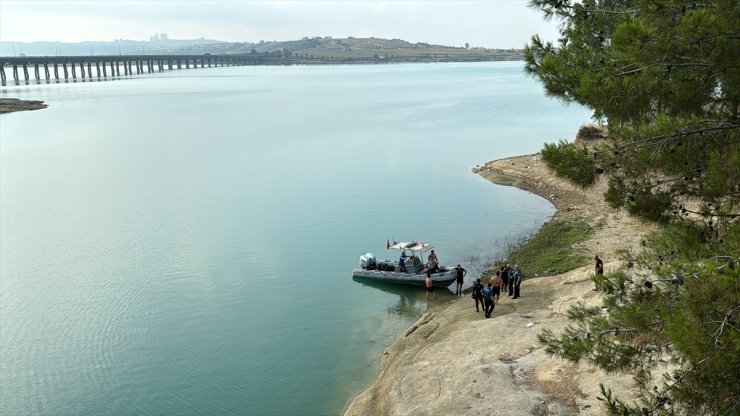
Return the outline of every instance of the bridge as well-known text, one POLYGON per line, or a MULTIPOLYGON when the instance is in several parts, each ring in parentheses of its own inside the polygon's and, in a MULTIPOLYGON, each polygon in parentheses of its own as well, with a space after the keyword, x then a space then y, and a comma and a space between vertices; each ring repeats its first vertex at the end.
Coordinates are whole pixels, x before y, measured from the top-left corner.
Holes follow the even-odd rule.
POLYGON ((27 85, 31 81, 32 72, 36 82, 56 80, 56 82, 74 80, 104 80, 109 78, 151 73, 177 69, 201 68, 217 66, 255 65, 265 63, 265 57, 261 55, 242 54, 238 55, 207 55, 141 55, 85 56, 0 57, 0 80, 2 85, 6 85, 8 78, 6 71, 12 69, 12 76, 17 86, 23 79, 27 85))

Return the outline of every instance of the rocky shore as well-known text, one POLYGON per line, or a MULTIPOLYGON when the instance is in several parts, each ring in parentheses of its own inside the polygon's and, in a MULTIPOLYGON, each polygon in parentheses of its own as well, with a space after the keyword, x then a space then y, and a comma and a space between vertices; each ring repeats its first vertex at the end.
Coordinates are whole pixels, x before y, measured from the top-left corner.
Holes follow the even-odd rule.
POLYGON ((18 111, 36 110, 46 108, 49 106, 42 101, 22 100, 15 98, 0 98, 0 114, 4 113, 8 113, 18 111))
MULTIPOLYGON (((566 313, 570 305, 580 302, 590 305, 601 305, 600 295, 592 289, 593 266, 589 265, 558 275, 525 280, 522 285, 522 297, 515 300, 503 295, 491 319, 484 319, 482 312, 476 313, 473 300, 468 297, 459 299, 440 312, 427 312, 383 353, 378 379, 370 388, 356 397, 348 408, 346 415, 556 415, 599 415, 604 413, 598 398, 600 382, 628 398, 633 387, 631 375, 608 375, 585 364, 575 365, 560 359, 547 356, 537 340, 537 334, 546 327, 559 334, 568 323, 566 313)), ((606 272, 626 267, 623 254, 638 247, 641 235, 650 229, 649 225, 610 209, 602 197, 606 184, 600 182, 595 188, 583 190, 555 177, 536 154, 498 160, 476 167, 473 171, 494 183, 515 186, 549 199, 558 208, 555 216, 562 219, 583 218, 594 224, 595 231, 589 239, 571 248, 591 255, 598 254, 604 259, 606 272)))

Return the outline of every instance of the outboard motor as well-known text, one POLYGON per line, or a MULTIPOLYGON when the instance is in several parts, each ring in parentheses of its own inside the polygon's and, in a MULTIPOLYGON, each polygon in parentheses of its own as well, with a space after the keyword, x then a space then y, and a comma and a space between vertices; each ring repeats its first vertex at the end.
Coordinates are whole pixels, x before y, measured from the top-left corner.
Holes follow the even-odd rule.
POLYGON ((359 262, 362 269, 374 270, 376 267, 376 258, 374 254, 370 252, 367 253, 361 256, 359 262))

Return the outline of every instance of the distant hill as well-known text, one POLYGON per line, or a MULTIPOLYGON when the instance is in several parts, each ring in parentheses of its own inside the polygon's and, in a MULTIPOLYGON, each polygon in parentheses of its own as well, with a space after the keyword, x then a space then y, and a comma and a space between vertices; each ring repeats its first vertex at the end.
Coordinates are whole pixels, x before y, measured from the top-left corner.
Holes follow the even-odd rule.
POLYGON ((0 42, 0 56, 50 56, 135 55, 150 54, 154 55, 183 54, 191 55, 214 54, 251 54, 256 60, 276 63, 278 56, 283 63, 313 63, 322 62, 345 63, 385 62, 493 61, 498 60, 523 60, 523 53, 522 49, 498 49, 455 47, 422 43, 411 43, 400 39, 360 38, 305 37, 299 40, 283 41, 261 41, 257 43, 243 42, 227 42, 207 39, 189 40, 179 40, 169 39, 146 41, 118 40, 109 42, 85 42, 73 43, 51 42, 0 42))
POLYGON ((481 61, 504 60, 523 60, 523 49, 496 49, 455 47, 422 43, 412 43, 399 39, 359 38, 306 37, 300 40, 284 41, 261 41, 255 44, 245 43, 222 44, 218 46, 219 52, 228 54, 237 53, 268 54, 281 53, 290 57, 293 61, 305 63, 318 60, 328 61, 355 62, 380 61, 384 60, 395 61, 481 61))

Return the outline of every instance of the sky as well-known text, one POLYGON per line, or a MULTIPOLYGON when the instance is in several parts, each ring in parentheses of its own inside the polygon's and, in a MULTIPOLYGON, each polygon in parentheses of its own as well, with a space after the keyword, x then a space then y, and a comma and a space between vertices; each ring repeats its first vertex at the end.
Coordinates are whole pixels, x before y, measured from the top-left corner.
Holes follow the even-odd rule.
POLYGON ((117 39, 144 40, 157 33, 166 33, 170 39, 210 39, 234 42, 247 42, 295 40, 307 36, 399 38, 407 41, 456 46, 470 45, 491 48, 522 48, 534 33, 554 42, 557 38, 557 22, 544 22, 541 15, 527 7, 527 0, 347 1, 340 0, 328 1, 201 1, 191 0, 153 1, 149 0, 127 1, 98 0, 76 1, 54 0, 0 0, 0 42, 57 41, 61 42, 112 41, 117 39))

